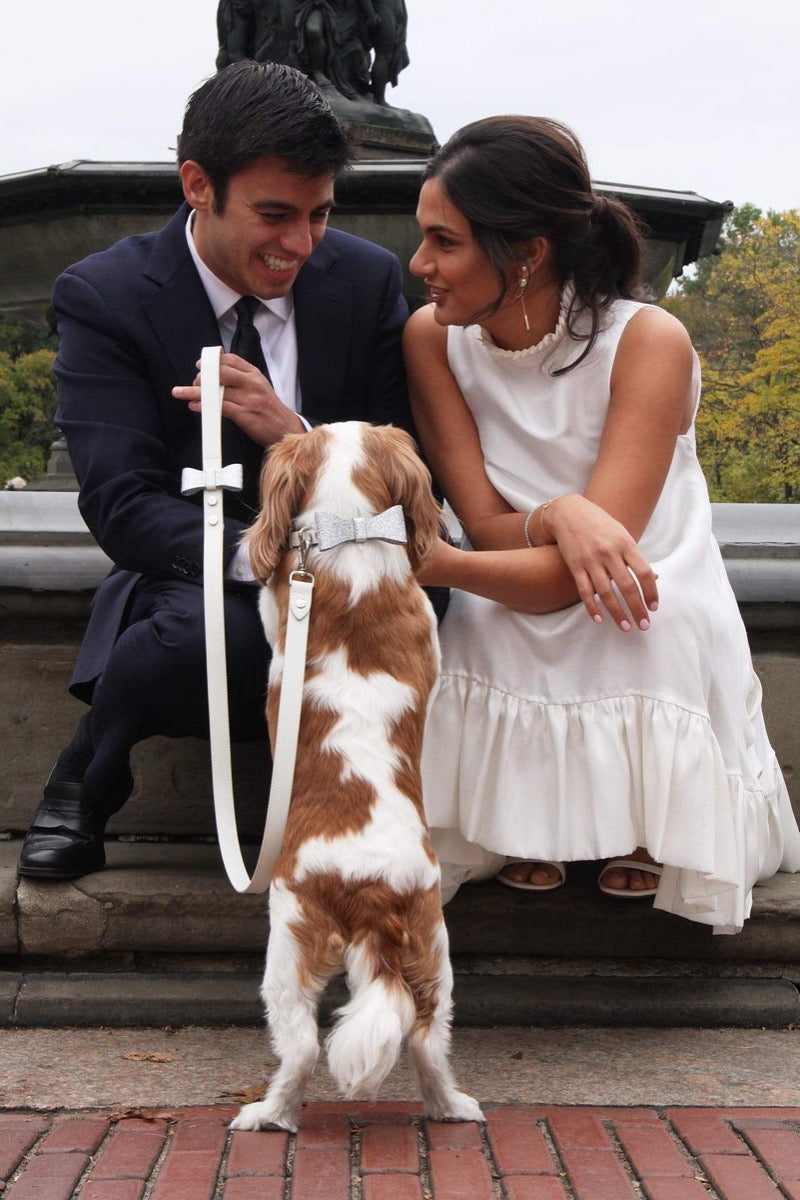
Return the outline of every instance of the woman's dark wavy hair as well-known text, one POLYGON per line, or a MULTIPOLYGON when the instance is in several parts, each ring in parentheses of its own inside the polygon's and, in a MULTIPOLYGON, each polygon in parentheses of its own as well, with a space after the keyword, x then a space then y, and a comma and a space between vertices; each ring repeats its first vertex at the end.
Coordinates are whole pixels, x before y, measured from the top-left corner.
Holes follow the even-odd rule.
POLYGON ((571 278, 576 290, 566 319, 570 337, 587 342, 578 358, 553 374, 560 374, 575 367, 589 354, 599 331, 602 311, 618 298, 647 298, 641 281, 642 235, 637 217, 620 201, 594 194, 584 152, 575 134, 565 125, 546 118, 510 115, 490 117, 470 124, 456 132, 428 163, 424 179, 438 179, 450 201, 470 223, 473 237, 488 258, 501 287, 497 299, 472 317, 474 323, 498 311, 526 253, 525 244, 536 235, 548 239, 552 250, 552 266, 561 285, 571 278), (585 308, 592 316, 589 335, 575 332, 576 317, 585 308))
POLYGON ((351 163, 353 155, 348 136, 317 86, 301 72, 284 64, 247 61, 231 64, 206 81, 189 97, 178 142, 178 163, 195 160, 207 174, 213 187, 216 212, 224 209, 230 178, 259 158, 270 157, 282 159, 292 171, 309 179, 337 174, 351 163))

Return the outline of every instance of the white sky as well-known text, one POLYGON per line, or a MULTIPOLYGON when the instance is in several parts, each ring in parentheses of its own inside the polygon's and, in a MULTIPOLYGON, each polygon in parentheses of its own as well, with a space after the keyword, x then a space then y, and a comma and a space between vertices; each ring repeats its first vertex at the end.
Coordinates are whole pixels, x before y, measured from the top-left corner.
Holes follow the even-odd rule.
MULTIPOLYGON (((750 201, 767 210, 800 207, 800 9, 794 0, 576 0, 554 6, 522 0, 408 0, 410 65, 389 97, 392 104, 427 115, 440 142, 462 123, 493 113, 528 112, 559 118, 572 126, 584 142, 594 179, 697 192, 714 200, 750 201)), ((6 0, 0 30, 0 103, 7 132, 0 144, 0 176, 78 159, 169 161, 187 95, 214 70, 216 0, 6 0)))

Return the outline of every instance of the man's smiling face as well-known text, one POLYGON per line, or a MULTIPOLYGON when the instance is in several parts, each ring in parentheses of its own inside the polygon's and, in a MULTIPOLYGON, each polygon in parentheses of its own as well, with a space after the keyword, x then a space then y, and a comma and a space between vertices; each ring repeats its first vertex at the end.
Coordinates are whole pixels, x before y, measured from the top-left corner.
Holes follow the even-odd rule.
POLYGON ((282 159, 263 158, 254 161, 230 178, 224 204, 218 212, 210 180, 198 163, 189 160, 182 165, 181 172, 185 197, 196 213, 193 226, 194 243, 202 260, 216 276, 239 294, 269 299, 288 294, 301 268, 323 236, 333 201, 334 177, 326 176, 309 179, 291 170, 282 159))

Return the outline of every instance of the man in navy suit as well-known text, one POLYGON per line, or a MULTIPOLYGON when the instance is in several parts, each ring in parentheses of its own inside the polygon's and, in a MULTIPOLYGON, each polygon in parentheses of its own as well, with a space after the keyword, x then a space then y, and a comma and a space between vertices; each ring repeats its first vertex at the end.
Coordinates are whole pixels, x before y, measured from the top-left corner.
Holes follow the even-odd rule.
POLYGON ((53 299, 59 327, 57 422, 64 431, 80 487, 79 508, 93 535, 116 565, 97 593, 70 687, 91 706, 53 769, 20 857, 20 873, 41 878, 72 878, 104 866, 104 825, 133 790, 128 755, 133 744, 151 735, 208 736, 202 586, 202 497, 181 495, 181 469, 201 466, 198 359, 203 345, 256 345, 254 353, 223 353, 223 462, 244 462, 244 489, 227 495, 225 516, 226 618, 232 734, 237 741, 266 737, 263 704, 268 656, 246 563, 236 545, 258 506, 258 472, 267 446, 318 421, 356 419, 412 427, 399 346, 407 311, 396 257, 363 240, 327 228, 336 176, 351 160, 346 136, 318 89, 304 75, 286 66, 248 62, 229 66, 199 88, 188 102, 177 152, 186 203, 160 233, 130 237, 68 269, 56 282, 53 299))

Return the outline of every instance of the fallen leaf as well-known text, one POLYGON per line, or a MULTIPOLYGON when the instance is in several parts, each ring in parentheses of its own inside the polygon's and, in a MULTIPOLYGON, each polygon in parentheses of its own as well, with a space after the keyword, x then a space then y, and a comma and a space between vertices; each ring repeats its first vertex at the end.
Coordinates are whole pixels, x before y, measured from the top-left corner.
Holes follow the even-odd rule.
POLYGON ((251 1085, 240 1091, 234 1092, 223 1091, 219 1094, 221 1099, 232 1100, 244 1104, 262 1100, 267 1088, 267 1083, 259 1085, 251 1085))
POLYGON ((113 1111, 109 1116, 110 1122, 114 1123, 126 1119, 138 1119, 146 1121, 180 1121, 185 1114, 177 1111, 156 1109, 157 1108, 121 1108, 113 1111))
POLYGON ((164 1052, 146 1052, 132 1051, 122 1055, 122 1059, 134 1061, 143 1061, 159 1063, 167 1063, 175 1061, 175 1055, 164 1052))

